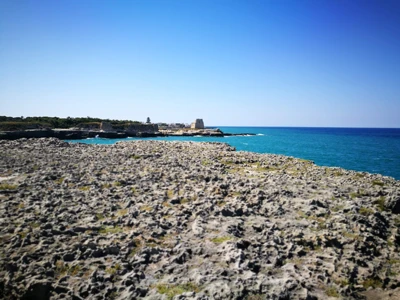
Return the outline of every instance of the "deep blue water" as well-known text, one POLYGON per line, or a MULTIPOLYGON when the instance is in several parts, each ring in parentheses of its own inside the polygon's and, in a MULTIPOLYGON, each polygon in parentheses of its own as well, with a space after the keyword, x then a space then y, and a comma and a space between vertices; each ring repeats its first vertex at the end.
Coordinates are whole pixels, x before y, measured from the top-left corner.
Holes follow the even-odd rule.
MULTIPOLYGON (((306 128, 284 127, 219 127, 223 132, 232 133, 255 133, 257 136, 236 136, 220 138, 194 137, 166 137, 153 139, 171 141, 175 140, 184 141, 210 141, 225 142, 233 146, 238 150, 265 153, 282 154, 312 160, 319 166, 334 166, 352 170, 383 174, 400 180, 400 129, 362 128, 306 128)), ((70 140, 70 142, 80 142, 94 144, 112 144, 120 140, 96 139, 89 139, 85 140, 70 140)), ((138 138, 129 138, 124 140, 138 140, 138 138)))

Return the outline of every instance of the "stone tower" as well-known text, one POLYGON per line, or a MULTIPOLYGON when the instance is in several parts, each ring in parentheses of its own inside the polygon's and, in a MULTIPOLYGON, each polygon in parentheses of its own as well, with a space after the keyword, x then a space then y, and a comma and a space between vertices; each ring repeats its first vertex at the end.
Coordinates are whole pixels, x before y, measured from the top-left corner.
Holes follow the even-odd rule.
POLYGON ((191 129, 204 129, 204 124, 203 119, 196 119, 196 121, 191 124, 191 129))

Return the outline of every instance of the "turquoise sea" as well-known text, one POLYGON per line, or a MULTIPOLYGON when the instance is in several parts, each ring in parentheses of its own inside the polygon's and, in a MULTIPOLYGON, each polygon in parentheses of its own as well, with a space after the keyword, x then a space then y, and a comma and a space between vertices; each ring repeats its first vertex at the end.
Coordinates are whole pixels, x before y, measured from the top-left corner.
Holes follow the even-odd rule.
MULTIPOLYGON (((156 140, 179 141, 194 141, 225 142, 233 146, 238 150, 265 153, 281 154, 311 160, 318 165, 340 167, 351 170, 362 171, 390 176, 400 180, 400 129, 364 128, 312 128, 278 127, 218 127, 225 133, 254 133, 256 136, 234 136, 219 138, 197 137, 169 137, 151 138, 156 140)), ((83 140, 67 140, 71 142, 78 142, 92 144, 112 144, 121 140, 96 138, 83 140)), ((128 138, 123 141, 138 140, 140 138, 128 138)))

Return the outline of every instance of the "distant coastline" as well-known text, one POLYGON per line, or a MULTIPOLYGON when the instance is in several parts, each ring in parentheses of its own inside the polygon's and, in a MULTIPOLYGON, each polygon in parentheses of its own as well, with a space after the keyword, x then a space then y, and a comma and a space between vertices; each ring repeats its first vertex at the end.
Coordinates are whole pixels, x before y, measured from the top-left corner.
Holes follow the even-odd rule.
POLYGON ((149 117, 145 123, 137 121, 123 120, 114 120, 95 118, 69 118, 47 117, 20 117, 16 118, 10 117, 0 116, 0 140, 13 140, 23 138, 49 138, 53 137, 61 139, 83 139, 99 137, 101 138, 118 139, 132 137, 155 137, 178 136, 197 136, 220 137, 234 135, 249 135, 250 133, 227 134, 216 128, 206 128, 202 119, 197 119, 191 125, 180 123, 171 123, 173 124, 160 123, 152 124, 149 117))

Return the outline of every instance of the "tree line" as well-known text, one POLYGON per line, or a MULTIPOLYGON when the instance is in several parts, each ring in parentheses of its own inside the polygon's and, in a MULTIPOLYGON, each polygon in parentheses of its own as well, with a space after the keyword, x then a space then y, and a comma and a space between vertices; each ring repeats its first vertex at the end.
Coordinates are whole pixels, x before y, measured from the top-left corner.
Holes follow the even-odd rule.
POLYGON ((109 122, 113 126, 126 126, 132 124, 144 124, 140 121, 124 120, 114 120, 97 118, 87 117, 81 117, 73 118, 69 117, 65 118, 42 116, 44 117, 16 117, 0 116, 0 130, 6 131, 9 130, 40 129, 41 128, 65 128, 78 127, 88 125, 100 125, 101 122, 109 122))

